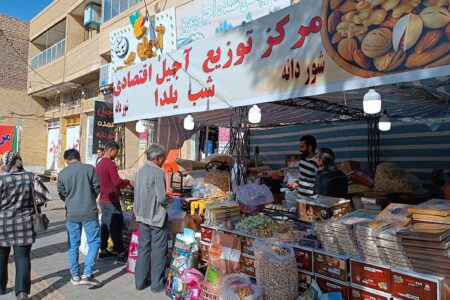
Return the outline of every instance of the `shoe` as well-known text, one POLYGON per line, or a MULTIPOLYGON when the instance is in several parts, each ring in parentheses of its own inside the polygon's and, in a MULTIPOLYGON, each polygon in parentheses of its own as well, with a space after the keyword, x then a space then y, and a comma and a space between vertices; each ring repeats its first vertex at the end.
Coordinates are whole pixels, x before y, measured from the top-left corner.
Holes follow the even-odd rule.
POLYGON ((161 286, 155 289, 151 288, 151 292, 154 293, 158 293, 162 292, 166 290, 166 287, 165 286, 161 286))
POLYGON ((113 254, 105 250, 106 251, 101 251, 98 256, 98 260, 102 260, 111 259, 115 257, 113 254))
POLYGON ((126 264, 128 260, 128 256, 126 254, 122 256, 118 255, 116 257, 115 263, 126 264))
POLYGON ((81 278, 80 285, 98 286, 100 284, 99 281, 96 280, 93 275, 88 276, 86 275, 82 275, 81 278))
POLYGON ((72 277, 71 280, 70 280, 73 285, 76 286, 80 285, 80 282, 81 280, 80 276, 74 276, 76 277, 72 277))
POLYGON ((25 300, 29 299, 28 294, 24 292, 20 292, 19 294, 18 292, 17 299, 18 300, 25 300))

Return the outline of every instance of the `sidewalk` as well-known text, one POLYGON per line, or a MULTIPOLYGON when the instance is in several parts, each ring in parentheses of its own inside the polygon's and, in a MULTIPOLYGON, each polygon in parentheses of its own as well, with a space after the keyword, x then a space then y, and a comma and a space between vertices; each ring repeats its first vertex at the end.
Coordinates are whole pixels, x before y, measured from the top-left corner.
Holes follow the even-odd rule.
MULTIPOLYGON (((32 271, 31 276, 32 280, 31 299, 37 300, 44 299, 53 300, 58 299, 84 299, 156 299, 168 299, 163 293, 157 294, 152 294, 149 287, 143 291, 136 291, 134 287, 134 276, 125 272, 125 264, 114 264, 114 260, 98 261, 96 265, 95 276, 101 283, 99 287, 94 289, 83 286, 73 286, 70 282, 70 274, 68 269, 67 246, 67 238, 65 226, 65 214, 64 203, 57 197, 55 184, 47 184, 56 200, 49 202, 47 207, 44 211, 50 219, 50 225, 48 230, 44 234, 39 236, 32 248, 32 271)), ((10 291, 7 295, 0 297, 1 300, 16 299, 14 295, 14 283, 15 269, 12 256, 10 262, 8 269, 9 276, 8 289, 10 291)), ((84 262, 84 257, 80 252, 80 262, 84 262)))

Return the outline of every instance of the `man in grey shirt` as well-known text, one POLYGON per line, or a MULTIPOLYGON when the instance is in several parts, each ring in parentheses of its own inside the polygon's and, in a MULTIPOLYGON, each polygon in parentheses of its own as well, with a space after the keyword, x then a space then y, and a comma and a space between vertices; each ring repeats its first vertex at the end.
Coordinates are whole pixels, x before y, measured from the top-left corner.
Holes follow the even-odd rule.
POLYGON ((100 191, 100 182, 93 166, 86 164, 80 163, 80 153, 74 149, 69 149, 64 152, 64 156, 67 166, 59 173, 57 185, 59 196, 65 202, 66 212, 66 226, 68 235, 69 249, 68 253, 69 257, 69 264, 71 275, 71 281, 73 285, 98 285, 98 281, 93 278, 93 272, 96 259, 100 244, 100 231, 96 199, 100 191), (89 248, 85 261, 84 274, 80 277, 80 270, 78 260, 78 253, 80 245, 82 228, 84 228, 89 248))
POLYGON ((151 144, 146 152, 147 160, 146 164, 139 169, 135 178, 134 203, 134 211, 136 219, 139 223, 139 242, 138 255, 135 272, 135 285, 137 290, 141 290, 145 288, 149 285, 148 271, 151 256, 151 292, 156 293, 165 290, 164 280, 168 248, 167 241, 168 229, 167 224, 168 218, 166 206, 172 202, 172 198, 166 195, 166 191, 165 172, 161 167, 166 158, 167 151, 163 146, 156 144, 151 144))

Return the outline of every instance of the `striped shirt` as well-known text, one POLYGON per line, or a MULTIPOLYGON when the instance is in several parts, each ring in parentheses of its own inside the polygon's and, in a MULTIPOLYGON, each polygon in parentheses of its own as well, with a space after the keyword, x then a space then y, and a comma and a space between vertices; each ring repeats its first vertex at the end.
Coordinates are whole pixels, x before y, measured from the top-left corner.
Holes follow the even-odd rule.
POLYGON ((300 195, 305 196, 312 196, 314 193, 314 187, 316 176, 318 171, 318 167, 316 163, 316 157, 300 161, 299 166, 299 173, 300 171, 299 180, 299 184, 298 191, 300 195))

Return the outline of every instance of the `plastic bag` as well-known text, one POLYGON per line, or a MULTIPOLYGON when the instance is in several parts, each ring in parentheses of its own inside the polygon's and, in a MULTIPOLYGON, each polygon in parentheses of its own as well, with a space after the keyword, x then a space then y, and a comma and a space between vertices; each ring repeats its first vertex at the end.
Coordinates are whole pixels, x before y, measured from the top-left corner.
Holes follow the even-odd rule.
POLYGON ((168 217, 169 220, 183 219, 184 215, 183 213, 184 213, 181 207, 181 202, 180 197, 172 197, 174 201, 169 205, 167 209, 168 217))
POLYGON ((185 287, 186 300, 200 300, 200 297, 202 288, 201 284, 204 279, 204 277, 202 273, 201 273, 196 269, 192 268, 188 268, 181 273, 180 278, 185 287))
POLYGON ((238 202, 244 205, 249 206, 254 206, 265 205, 273 202, 274 200, 273 196, 269 188, 265 185, 259 185, 254 183, 250 183, 239 187, 237 191, 237 196, 238 202))
POLYGON ((293 300, 298 297, 298 275, 297 266, 294 249, 290 245, 273 240, 267 239, 256 239, 254 243, 253 248, 255 255, 255 269, 257 284, 263 291, 264 299, 280 299, 293 300))
POLYGON ((221 232, 214 231, 212 237, 209 255, 208 267, 203 284, 202 299, 204 300, 219 299, 220 295, 220 286, 222 278, 225 275, 233 273, 238 273, 240 268, 241 245, 241 241, 239 237, 233 234, 229 234, 221 232))
POLYGON ((248 290, 251 294, 244 298, 242 299, 248 300, 262 300, 263 298, 262 290, 259 287, 252 283, 250 277, 246 275, 242 274, 230 274, 224 276, 222 280, 221 287, 221 293, 220 300, 241 300, 242 298, 239 297, 239 293, 241 293, 248 290))
POLYGON ((128 258, 126 266, 126 271, 129 273, 134 273, 135 271, 136 264, 138 255, 139 239, 139 231, 134 231, 131 236, 131 238, 129 246, 128 258))

